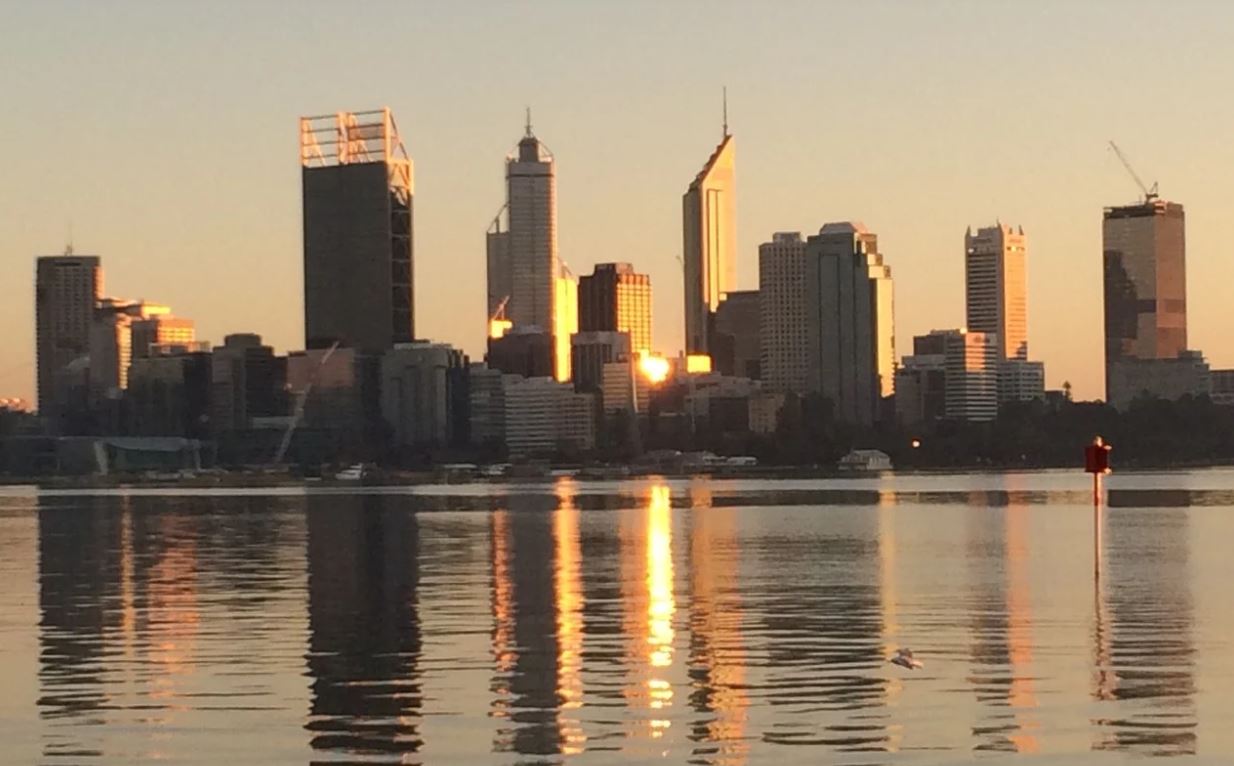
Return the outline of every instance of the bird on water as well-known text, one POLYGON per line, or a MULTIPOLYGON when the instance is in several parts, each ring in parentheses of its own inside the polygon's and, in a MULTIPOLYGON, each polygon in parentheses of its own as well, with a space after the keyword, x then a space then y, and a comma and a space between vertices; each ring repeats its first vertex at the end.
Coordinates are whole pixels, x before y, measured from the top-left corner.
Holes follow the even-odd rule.
POLYGON ((889 659, 889 662, 911 670, 923 667, 923 663, 919 660, 915 659, 911 649, 905 648, 898 650, 895 656, 889 659))

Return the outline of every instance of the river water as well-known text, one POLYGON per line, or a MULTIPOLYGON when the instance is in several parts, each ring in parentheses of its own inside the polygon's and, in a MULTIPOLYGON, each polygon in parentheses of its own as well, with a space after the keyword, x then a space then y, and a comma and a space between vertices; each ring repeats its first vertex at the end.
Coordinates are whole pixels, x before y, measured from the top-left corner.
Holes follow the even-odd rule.
POLYGON ((158 760, 176 763, 679 763, 686 764, 947 763, 991 756, 1044 758, 1058 763, 1120 762, 1129 756, 1196 755, 1218 762, 1234 755, 1234 598, 1234 471, 1112 476, 1097 567, 1089 479, 1080 473, 987 474, 800 481, 664 480, 347 489, 57 491, 0 488, 0 763, 122 764, 158 760), (925 666, 910 672, 886 660, 908 646, 925 666))

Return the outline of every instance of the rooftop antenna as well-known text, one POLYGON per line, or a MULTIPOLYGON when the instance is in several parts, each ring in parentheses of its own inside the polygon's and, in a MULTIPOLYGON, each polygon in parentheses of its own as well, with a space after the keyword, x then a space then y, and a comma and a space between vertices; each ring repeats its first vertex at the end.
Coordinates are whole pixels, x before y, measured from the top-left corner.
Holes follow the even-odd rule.
POLYGON ((69 256, 73 255, 74 251, 73 238, 73 224, 71 216, 69 216, 67 224, 67 237, 64 255, 69 256))
POLYGON ((531 111, 529 105, 526 109, 526 137, 533 137, 532 129, 531 116, 531 111))
POLYGON ((724 138, 726 138, 730 135, 729 131, 727 113, 727 90, 726 85, 722 87, 723 118, 722 129, 724 138))

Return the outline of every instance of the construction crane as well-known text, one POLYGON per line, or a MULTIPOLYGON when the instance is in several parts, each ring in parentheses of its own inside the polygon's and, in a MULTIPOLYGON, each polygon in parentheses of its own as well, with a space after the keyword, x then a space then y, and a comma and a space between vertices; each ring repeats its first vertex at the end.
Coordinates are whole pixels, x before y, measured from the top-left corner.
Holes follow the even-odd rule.
POLYGON ((1158 198, 1158 186, 1155 181, 1151 187, 1146 186, 1129 161, 1114 141, 1108 141, 1110 147, 1144 195, 1144 200, 1146 203, 1154 201, 1158 198))
POLYGON ((290 446, 293 435, 303 417, 306 400, 319 377, 322 369, 339 346, 339 342, 335 341, 322 356, 318 364, 313 370, 304 388, 297 397, 293 410, 291 421, 284 435, 273 462, 277 466, 282 463, 290 446))

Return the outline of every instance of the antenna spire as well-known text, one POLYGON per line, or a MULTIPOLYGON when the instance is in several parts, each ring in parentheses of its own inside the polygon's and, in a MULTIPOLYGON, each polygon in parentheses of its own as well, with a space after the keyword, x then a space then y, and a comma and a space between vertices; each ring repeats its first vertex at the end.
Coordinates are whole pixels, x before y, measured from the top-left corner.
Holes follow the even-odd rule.
POLYGON ((726 138, 730 135, 728 124, 727 101, 727 90, 726 86, 722 86, 722 104, 723 118, 722 127, 723 137, 726 138))
POLYGON ((531 111, 530 106, 526 106, 526 122, 525 127, 526 133, 526 137, 533 137, 532 127, 531 116, 531 111))
POLYGON ((64 255, 69 256, 74 255, 73 232, 73 224, 72 219, 70 216, 67 222, 67 237, 64 255))

